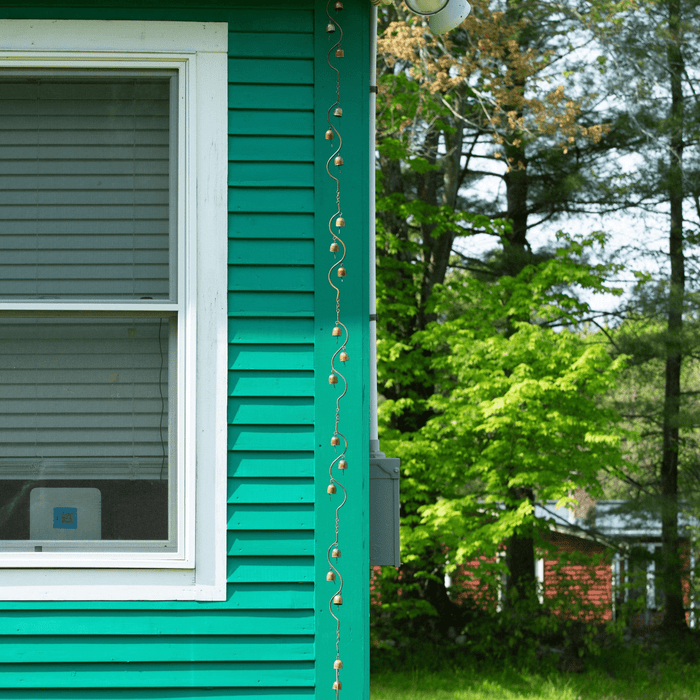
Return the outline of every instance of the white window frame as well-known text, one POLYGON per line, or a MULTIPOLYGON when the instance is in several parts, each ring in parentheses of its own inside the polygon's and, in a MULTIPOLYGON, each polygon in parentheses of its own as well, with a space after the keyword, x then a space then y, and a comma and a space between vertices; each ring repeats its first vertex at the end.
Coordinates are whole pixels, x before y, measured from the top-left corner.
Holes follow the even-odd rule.
MULTIPOLYGON (((225 600, 226 590, 226 538, 227 264, 227 50, 228 28, 227 23, 76 20, 0 20, 0 68, 112 69, 165 69, 178 71, 178 303, 132 302, 135 312, 178 313, 178 467, 178 549, 175 553, 121 552, 0 553, 0 600, 225 600)), ((85 310, 85 303, 0 302, 1 310, 32 313, 85 310)), ((124 303, 99 303, 94 306, 101 311, 125 311, 124 303)))

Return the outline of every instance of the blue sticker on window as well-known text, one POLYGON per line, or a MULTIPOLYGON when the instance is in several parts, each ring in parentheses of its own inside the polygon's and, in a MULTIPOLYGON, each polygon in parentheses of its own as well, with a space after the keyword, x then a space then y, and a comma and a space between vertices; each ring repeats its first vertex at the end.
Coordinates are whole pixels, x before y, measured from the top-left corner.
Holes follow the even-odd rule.
POLYGON ((63 507, 54 508, 53 528, 70 529, 77 529, 77 508, 63 507))

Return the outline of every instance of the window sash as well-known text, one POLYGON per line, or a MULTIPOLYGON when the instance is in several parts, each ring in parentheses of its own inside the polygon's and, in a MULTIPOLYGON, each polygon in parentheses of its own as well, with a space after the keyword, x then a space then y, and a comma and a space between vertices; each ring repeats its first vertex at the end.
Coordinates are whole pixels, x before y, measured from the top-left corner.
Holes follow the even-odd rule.
MULTIPOLYGON (((163 109, 164 99, 160 100, 160 112, 167 111, 167 125, 161 120, 161 139, 165 144, 169 165, 160 181, 160 187, 167 181, 167 196, 161 209, 160 231, 155 236, 159 241, 159 254, 160 295, 147 288, 122 290, 89 288, 82 280, 67 295, 51 294, 45 296, 13 294, 6 298, 0 281, 0 318, 32 315, 37 318, 72 319, 123 319, 126 315, 144 320, 167 316, 170 329, 169 366, 168 454, 167 459, 168 485, 168 539, 164 550, 163 541, 138 540, 86 542, 63 542, 59 549, 54 542, 44 549, 41 543, 30 540, 30 544, 42 547, 42 556, 58 550, 97 557, 95 565, 99 565, 100 558, 111 552, 118 556, 142 558, 150 555, 156 560, 191 561, 190 546, 186 541, 185 490, 194 488, 192 477, 186 474, 184 457, 185 429, 183 402, 177 399, 185 394, 185 371, 178 371, 179 364, 186 365, 185 348, 193 343, 188 337, 183 312, 186 290, 178 291, 178 280, 184 280, 185 255, 184 226, 185 195, 179 173, 185 149, 183 141, 185 115, 179 103, 184 84, 183 65, 152 69, 88 70, 0 69, 0 83, 22 79, 31 81, 39 76, 56 92, 72 81, 79 92, 87 76, 97 88, 134 84, 149 87, 149 81, 165 76, 167 83, 167 109, 163 109)), ((65 479, 67 484, 74 480, 65 474, 71 470, 82 478, 99 479, 99 468, 87 466, 84 459, 70 459, 55 454, 45 459, 15 460, 9 471, 19 477, 28 467, 45 480, 65 479)), ((126 470, 135 478, 147 478, 154 468, 147 458, 132 455, 127 459, 122 455, 103 456, 103 467, 116 478, 126 470)), ((114 222, 108 218, 113 208, 99 222, 100 236, 92 238, 94 245, 72 266, 72 270, 90 269, 95 255, 99 255, 101 243, 114 241, 114 222)), ((57 222, 45 218, 41 224, 48 226, 65 223, 77 230, 76 238, 86 240, 85 218, 72 221, 68 218, 57 222)), ((138 276, 127 261, 110 267, 117 270, 117 282, 129 283, 138 276)), ((26 551, 27 541, 0 541, 0 552, 26 551)), ((20 255, 34 254, 50 259, 56 251, 36 245, 33 250, 20 251, 20 255)), ((107 150, 106 157, 101 160, 102 170, 109 171, 115 152, 107 150)), ((0 242, 4 225, 11 217, 3 216, 2 192, 0 187, 0 242)), ((55 283, 56 276, 42 279, 39 273, 32 282, 55 283)), ((98 130, 100 113, 104 116, 105 109, 94 109, 96 121, 93 125, 98 130)), ((35 181, 38 188, 43 185, 34 159, 35 181)), ((140 230, 143 238, 155 238, 147 227, 140 230)), ((138 158, 124 159, 135 171, 138 158)), ((51 109, 45 108, 47 123, 55 116, 51 109)), ((37 230, 35 216, 34 239, 40 241, 42 231, 37 230)), ((92 195, 88 188, 78 193, 88 198, 92 195)), ((66 235, 60 234, 52 240, 66 240, 66 235)), ((138 199, 139 193, 132 187, 133 199, 138 199)), ((2 131, 0 127, 0 154, 2 150, 2 131)), ((137 177, 132 179, 133 186, 139 184, 137 177)), ((11 169, 6 158, 5 169, 11 169)), ((97 284, 104 284, 104 279, 98 279, 97 284)), ((83 100, 83 106, 89 104, 89 100, 83 100)), ((5 193, 7 200, 14 195, 5 193)), ((59 287, 48 291, 62 291, 59 287)), ((5 271, 0 269, 0 280, 5 271)), ((76 162, 82 161, 79 153, 76 162)), ((3 162, 0 156, 0 173, 3 162)), ((138 231, 132 237, 138 239, 138 231)), ((36 565, 44 565, 41 559, 36 565)))
POLYGON ((0 298, 87 299, 176 299, 177 262, 177 74, 172 71, 5 71, 0 72, 3 98, 0 102, 0 245, 5 252, 0 263, 0 298))
POLYGON ((177 69, 178 73, 178 254, 177 261, 178 297, 170 302, 116 300, 97 302, 5 301, 0 306, 4 315, 26 315, 27 309, 38 315, 92 315, 133 316, 135 306, 140 315, 178 314, 178 469, 182 479, 178 495, 178 512, 185 514, 178 526, 185 531, 177 556, 146 553, 62 553, 40 563, 30 554, 0 554, 0 598, 7 600, 226 600, 226 327, 227 57, 228 23, 73 20, 0 20, 0 68, 119 70, 177 69), (50 577, 38 567, 52 566, 50 577))

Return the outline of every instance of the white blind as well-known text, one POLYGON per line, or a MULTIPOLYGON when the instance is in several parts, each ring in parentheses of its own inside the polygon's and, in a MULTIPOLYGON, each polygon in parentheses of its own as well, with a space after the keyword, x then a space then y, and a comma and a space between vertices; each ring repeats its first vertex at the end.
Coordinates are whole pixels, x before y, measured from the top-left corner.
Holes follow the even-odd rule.
POLYGON ((169 319, 78 318, 2 318, 0 322, 0 478, 135 478, 168 479, 169 375, 175 359, 169 319))
POLYGON ((175 194, 173 190, 175 138, 171 106, 171 77, 167 76, 42 76, 0 78, 0 298, 72 299, 81 298, 167 298, 171 295, 172 239, 175 194))

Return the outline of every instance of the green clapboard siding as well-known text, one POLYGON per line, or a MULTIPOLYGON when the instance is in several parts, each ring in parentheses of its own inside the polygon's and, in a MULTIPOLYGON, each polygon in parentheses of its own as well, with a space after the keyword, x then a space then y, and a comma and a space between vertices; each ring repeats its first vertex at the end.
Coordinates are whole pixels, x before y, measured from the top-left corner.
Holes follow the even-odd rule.
MULTIPOLYGON (((325 578, 325 548, 334 533, 334 506, 325 493, 333 418, 338 391, 326 383, 335 300, 325 278, 329 262, 327 228, 336 193, 324 170, 336 144, 324 140, 327 108, 335 101, 335 76, 325 61, 329 43, 325 0, 16 0, 3 6, 3 17, 34 19, 115 19, 229 22, 228 101, 228 309, 227 600, 223 602, 0 602, 0 700, 230 700, 311 700, 331 692, 329 681, 335 644, 335 624, 326 613, 329 591, 325 578)), ((369 247, 365 236, 367 166, 368 0, 345 0, 342 76, 343 104, 346 114, 341 124, 349 155, 342 170, 345 211, 355 223, 348 261, 353 266, 346 284, 353 319, 365 318, 362 259, 369 247)), ((352 616, 352 639, 360 639, 368 615, 356 577, 365 575, 359 552, 367 540, 358 521, 352 543, 344 542, 343 560, 351 569, 343 614, 352 616)), ((366 441, 367 409, 356 397, 363 395, 360 345, 356 345, 346 372, 352 381, 352 467, 360 464, 357 441, 366 441)), ((363 651, 342 650, 353 671, 342 679, 348 696, 368 699, 363 651)), ((359 514, 356 488, 347 510, 359 514)), ((0 195, 14 185, 11 179, 0 182, 0 195)), ((363 480, 361 469, 355 469, 350 479, 363 480)))
POLYGON ((313 426, 279 426, 275 425, 261 426, 228 426, 228 450, 257 450, 266 451, 272 446, 277 446, 286 450, 310 451, 314 449, 314 433, 313 426))
POLYGON ((290 556, 262 557, 252 557, 238 556, 229 558, 228 573, 228 583, 259 581, 270 582, 312 582, 314 573, 313 568, 313 557, 290 556))
POLYGON ((304 635, 313 633, 314 623, 313 610, 208 610, 206 605, 197 610, 183 610, 174 615, 171 611, 153 610, 146 613, 121 609, 118 614, 101 610, 85 610, 78 617, 71 611, 58 610, 41 616, 30 616, 23 612, 4 611, 0 623, 0 636, 12 637, 25 635, 60 636, 67 634, 89 637, 109 635, 210 635, 231 634, 232 630, 241 635, 262 635, 279 634, 304 635))
POLYGON ((204 662, 233 661, 307 661, 313 659, 313 636, 298 636, 294 637, 221 635, 217 636, 182 636, 176 635, 152 637, 126 636, 95 637, 88 645, 80 636, 71 635, 60 637, 60 644, 50 638, 28 636, 8 638, 0 641, 0 653, 3 663, 21 664, 35 663, 38 658, 45 663, 73 663, 75 659, 75 646, 81 646, 80 661, 95 663, 117 662, 126 663, 137 659, 142 662, 204 662))
POLYGON ((313 60, 303 59, 274 59, 256 58, 252 59, 230 58, 228 64, 229 80, 239 82, 243 77, 247 83, 278 85, 282 84, 313 85, 314 64, 313 60))
POLYGON ((314 279, 313 268, 309 266, 292 268, 280 266, 240 266, 229 267, 228 280, 228 288, 232 291, 259 291, 263 292, 274 291, 310 292, 314 290, 314 279))
MULTIPOLYGON (((228 169, 228 182, 231 186, 264 188, 304 187, 309 188, 313 186, 313 164, 304 162, 292 162, 260 163, 245 161, 230 162, 228 169)), ((313 227, 313 221, 311 217, 306 220, 306 224, 301 230, 299 235, 295 235, 295 229, 291 227, 287 216, 277 216, 268 225, 255 222, 251 216, 244 226, 246 231, 253 226, 263 225, 268 232, 273 232, 279 237, 293 238, 310 237, 313 227), (302 232, 307 232, 305 237, 302 232)), ((258 214, 258 220, 263 217, 258 214)), ((233 231, 228 231, 231 236, 233 231)))
MULTIPOLYGON (((229 28, 237 33, 259 33, 263 21, 265 33, 288 34, 294 34, 298 33, 313 34, 314 30, 314 13, 310 11, 302 11, 300 8, 314 6, 310 3, 295 3, 298 9, 281 10, 277 9, 273 12, 266 13, 263 20, 259 9, 241 9, 235 13, 235 18, 229 28)), ((291 3, 287 2, 277 5, 283 7, 288 8, 291 3)), ((286 41, 281 37, 277 37, 277 41, 286 41)), ((250 8, 250 3, 246 3, 250 8)))
MULTIPOLYGON (((245 372, 229 372, 229 395, 235 397, 246 396, 255 397, 276 396, 280 397, 289 396, 314 396, 314 377, 313 372, 296 371, 247 371, 245 372)), ((280 450, 286 449, 281 445, 280 450)))
POLYGON ((271 33, 253 32, 249 33, 231 32, 229 40, 229 55, 233 57, 286 58, 313 58, 314 52, 313 34, 292 34, 288 33, 283 42, 271 33))
POLYGON ((228 123, 230 134, 245 135, 280 135, 309 136, 313 135, 314 114, 309 111, 268 111, 239 109, 229 111, 228 123))
POLYGON ((314 498, 313 480, 309 479, 280 478, 279 479, 262 478, 247 478, 229 479, 228 486, 228 503, 264 503, 268 502, 287 503, 306 503, 313 502, 314 498))
POLYGON ((277 424, 300 424, 309 425, 313 423, 314 415, 313 400, 309 398, 291 397, 279 398, 281 399, 255 398, 229 400, 228 407, 228 423, 233 424, 256 424, 265 425, 270 423, 272 416, 277 424))
POLYGON ((246 345, 230 346, 229 353, 229 368, 233 370, 275 370, 282 368, 289 370, 313 370, 313 345, 297 345, 289 346, 254 344, 246 345))
POLYGON ((282 105, 289 110, 309 109, 308 105, 313 103, 313 87, 302 85, 257 85, 245 83, 241 84, 231 83, 228 88, 229 98, 229 106, 232 108, 249 105, 254 105, 259 109, 277 110, 282 105))
POLYGON ((242 531, 228 534, 228 548, 231 555, 246 556, 257 556, 282 554, 299 556, 312 555, 314 550, 313 533, 305 530, 297 531, 278 531, 256 532, 242 531))
POLYGON ((136 698, 143 700, 227 700, 234 698, 239 700, 315 700, 314 689, 304 688, 281 688, 276 690, 265 688, 188 688, 184 689, 174 688, 147 688, 135 687, 130 693, 128 689, 84 689, 80 688, 22 689, 2 690, 2 700, 122 700, 136 698))
POLYGON ((227 700, 231 698, 241 700, 315 700, 314 689, 302 688, 282 688, 275 690, 264 688, 225 688, 143 688, 136 686, 130 693, 128 689, 91 688, 85 689, 80 688, 22 689, 2 690, 2 700, 122 700, 136 698, 143 700, 227 700))
POLYGON ((293 504, 265 504, 263 505, 243 505, 229 506, 228 515, 228 530, 308 530, 314 528, 314 507, 310 504, 297 505, 293 504))
POLYGON ((229 188, 229 211, 254 212, 264 207, 267 211, 285 213, 297 213, 312 212, 314 207, 313 189, 309 188, 282 188, 278 189, 262 188, 229 188))
POLYGON ((228 458, 228 473, 230 477, 247 478, 257 478, 261 477, 274 478, 280 477, 285 478, 314 477, 314 466, 313 453, 285 452, 243 452, 229 453, 228 458))
POLYGON ((228 296, 228 315, 241 317, 250 316, 281 317, 289 316, 296 317, 312 317, 314 312, 314 296, 311 292, 305 293, 288 292, 282 293, 268 293, 230 292, 228 296))
POLYGON ((314 340, 314 326, 313 319, 303 318, 229 318, 229 342, 264 344, 275 343, 294 344, 298 343, 306 344, 314 340))
POLYGON ((270 238, 263 240, 246 240, 236 239, 230 241, 228 263, 232 264, 261 265, 277 264, 294 265, 312 265, 314 260, 313 242, 305 239, 297 240, 283 239, 279 240, 274 238, 275 231, 270 230, 270 238))
MULTIPOLYGON (((265 238, 313 238, 314 224, 314 218, 312 214, 266 213, 230 213, 228 218, 229 238, 248 238, 252 239, 265 238)), ((305 168, 301 175, 307 174, 305 168)))
POLYGON ((171 662, 167 664, 133 662, 126 664, 116 672, 113 664, 92 663, 52 664, 4 664, 0 680, 0 688, 11 688, 28 684, 28 679, 34 685, 44 686, 49 685, 54 688, 105 687, 191 687, 204 686, 235 687, 260 686, 273 687, 308 686, 314 682, 314 665, 309 662, 209 662, 191 663, 171 662))
MULTIPOLYGON (((238 583, 235 587, 231 586, 232 591, 228 603, 231 608, 251 610, 260 609, 307 609, 313 607, 314 591, 313 583, 295 583, 291 582, 279 583, 259 583, 238 583)), ((281 643, 285 638, 279 637, 281 643)))
MULTIPOLYGON (((243 160, 263 162, 313 161, 314 153, 313 137, 299 136, 235 136, 229 136, 229 160, 243 160)), ((263 210, 267 212, 267 207, 263 210)))
MULTIPOLYGON (((314 604, 314 495, 313 479, 314 421, 313 378, 314 308, 314 110, 314 48, 313 17, 307 12, 282 10, 284 37, 280 36, 279 16, 261 32, 259 24, 246 15, 230 35, 229 88, 229 344, 228 463, 228 578, 232 604, 237 608, 265 609, 275 603, 285 610, 310 610, 314 604)), ((301 685, 315 684, 315 669, 303 665, 310 650, 305 639, 294 648, 287 646, 276 654, 281 662, 290 651, 298 655, 277 676, 256 680, 251 669, 249 685, 262 683, 271 689, 284 684, 286 693, 301 685)))

